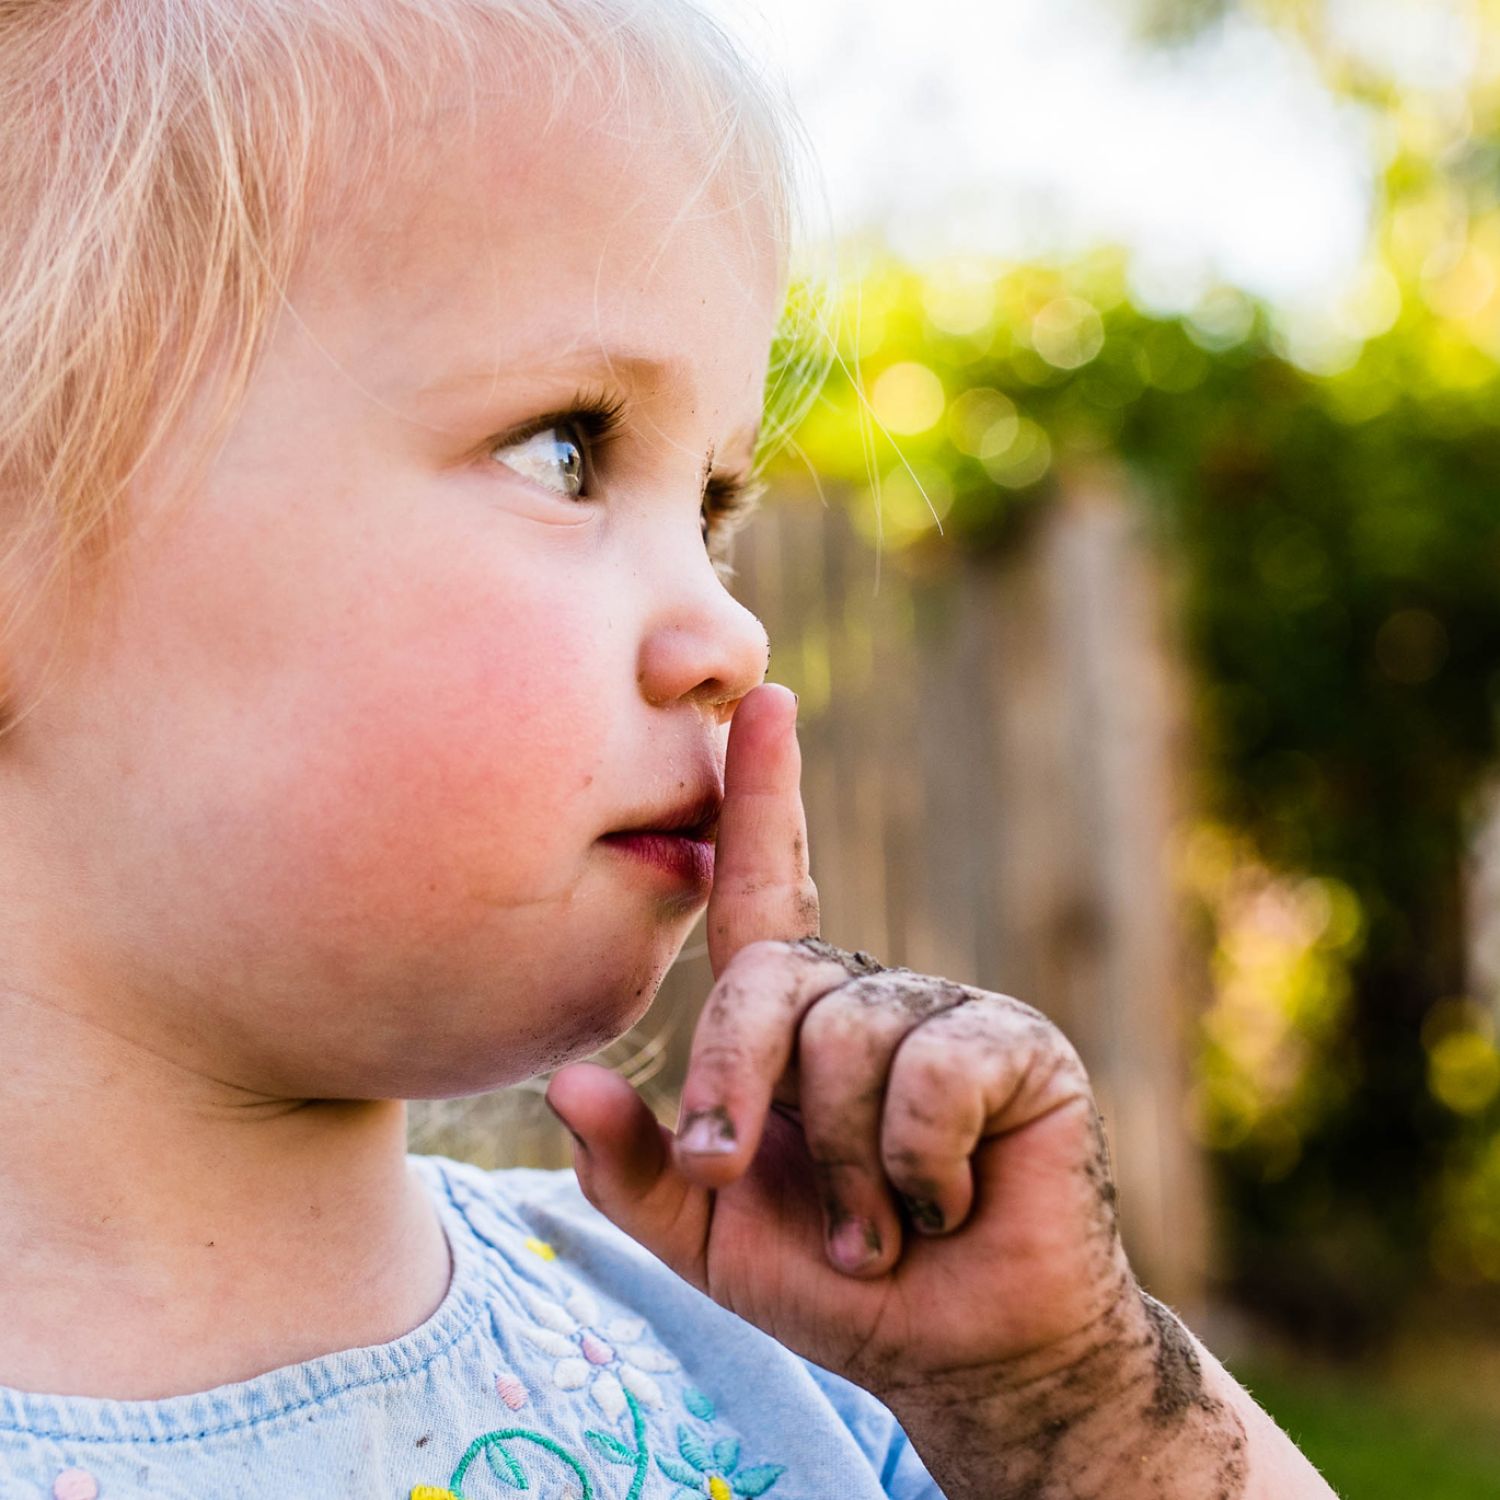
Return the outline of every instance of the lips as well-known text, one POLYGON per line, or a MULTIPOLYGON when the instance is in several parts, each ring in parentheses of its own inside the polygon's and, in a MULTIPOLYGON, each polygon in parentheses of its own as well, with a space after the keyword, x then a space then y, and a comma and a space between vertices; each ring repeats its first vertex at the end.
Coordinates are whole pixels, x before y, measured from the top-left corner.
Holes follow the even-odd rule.
POLYGON ((690 889, 699 900, 712 885, 715 856, 715 841, 723 795, 716 784, 706 784, 698 795, 667 808, 645 814, 637 824, 604 835, 599 842, 631 860, 637 869, 646 869, 671 881, 675 887, 690 889))
POLYGON ((711 842, 715 839, 722 802, 722 794, 716 786, 707 786, 691 799, 659 812, 645 814, 641 821, 618 830, 606 837, 645 833, 668 834, 701 842, 711 842))

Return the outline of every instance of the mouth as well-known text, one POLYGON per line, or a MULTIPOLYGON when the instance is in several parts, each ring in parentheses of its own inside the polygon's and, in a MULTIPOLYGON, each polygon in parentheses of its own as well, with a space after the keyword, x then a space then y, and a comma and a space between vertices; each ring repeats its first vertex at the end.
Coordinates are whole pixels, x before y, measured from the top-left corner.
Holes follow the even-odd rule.
POLYGON ((687 839, 695 842, 712 844, 716 838, 723 797, 717 788, 709 787, 693 799, 658 814, 650 815, 640 823, 605 835, 606 840, 645 835, 657 835, 687 839))
POLYGON ((600 841, 678 883, 705 890, 712 885, 716 837, 723 794, 711 786, 694 799, 658 813, 649 814, 641 824, 604 835, 600 841))

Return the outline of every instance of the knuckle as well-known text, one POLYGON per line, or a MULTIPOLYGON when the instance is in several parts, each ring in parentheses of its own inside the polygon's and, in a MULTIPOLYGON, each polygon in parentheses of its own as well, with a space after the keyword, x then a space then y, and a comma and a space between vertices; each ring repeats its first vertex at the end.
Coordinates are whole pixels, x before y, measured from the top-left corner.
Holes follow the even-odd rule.
POLYGON ((879 1016, 862 996, 850 992, 854 986, 847 985, 823 995, 811 1006, 803 1020, 801 1031, 801 1051, 841 1054, 835 1059, 843 1068, 847 1066, 849 1053, 855 1051, 875 1053, 882 1049, 886 1036, 892 1029, 888 1021, 879 1016))
POLYGON ((1092 1098, 1092 1084, 1087 1070, 1078 1054, 1070 1043, 1052 1055, 1050 1061, 1052 1079, 1072 1094, 1092 1098))
POLYGON ((915 1175, 931 1175, 965 1156, 963 1133, 958 1122, 924 1111, 914 1114, 899 1106, 888 1112, 881 1142, 881 1161, 891 1175, 907 1179, 915 1175))
POLYGON ((931 1160, 950 1161, 965 1156, 984 1124, 983 1084, 968 1053, 916 1033, 904 1044, 897 1057, 884 1107, 882 1137, 893 1157, 918 1153, 931 1160))
POLYGON ((852 1173, 869 1176, 877 1159, 859 1151, 856 1141, 827 1138, 816 1140, 808 1138, 808 1154, 815 1168, 823 1178, 842 1180, 852 1173))
POLYGON ((1007 1034, 1024 1037, 1035 1047, 1071 1049, 1071 1044, 1056 1023, 1042 1011, 1012 996, 986 993, 984 997, 984 1012, 993 1017, 1007 1034))
POLYGON ((759 938, 745 944, 737 951, 726 966, 725 973, 732 969, 747 970, 756 973, 769 969, 776 969, 784 965, 792 951, 791 944, 777 939, 759 938))
POLYGON ((701 1074, 705 1073, 728 1079, 745 1074, 752 1067, 755 1053, 738 1038, 716 1036, 700 1043, 693 1049, 692 1070, 701 1074))
POLYGON ((920 1153, 910 1152, 888 1152, 882 1156, 882 1166, 887 1177, 895 1189, 905 1197, 927 1201, 943 1197, 946 1181, 955 1163, 941 1161, 920 1153))
POLYGON ((736 986, 744 996, 772 996, 779 998, 796 993, 809 955, 795 943, 778 939, 759 938, 747 943, 736 951, 720 973, 718 984, 736 986))
POLYGON ((961 1046, 962 1038, 929 1027, 914 1029, 905 1039, 896 1060, 897 1077, 892 1081, 899 1089, 899 1100, 914 1107, 925 1108, 951 1097, 956 1083, 966 1077, 972 1065, 968 1060, 968 1050, 961 1046))
POLYGON ((848 987, 869 1007, 904 1017, 908 1025, 915 1025, 935 1015, 944 1013, 960 1005, 967 997, 966 987, 940 977, 920 975, 901 968, 889 968, 853 979, 848 987))
POLYGON ((1013 1051, 1029 1059, 1033 1067, 1044 1067, 1053 1074, 1088 1086, 1087 1071, 1073 1042, 1052 1020, 1039 1010, 1009 996, 992 996, 984 1012, 992 1019, 987 1029, 991 1037, 991 1050, 1013 1051))
POLYGON ((947 1119, 942 1109, 933 1103, 934 1094, 930 1091, 913 1092, 905 1088, 893 1091, 888 1108, 887 1131, 894 1137, 905 1139, 929 1138, 941 1132, 947 1119))

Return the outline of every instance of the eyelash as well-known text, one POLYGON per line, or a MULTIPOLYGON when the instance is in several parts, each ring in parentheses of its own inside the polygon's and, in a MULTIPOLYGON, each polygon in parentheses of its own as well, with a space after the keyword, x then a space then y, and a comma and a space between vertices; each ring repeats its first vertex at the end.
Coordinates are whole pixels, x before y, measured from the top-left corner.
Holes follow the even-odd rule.
MULTIPOLYGON (((564 431, 571 427, 582 440, 585 494, 594 486, 598 457, 622 428, 627 401, 606 394, 581 392, 567 409, 535 419, 517 432, 492 439, 487 451, 521 442, 532 436, 553 429, 564 431)), ((703 507, 707 528, 704 541, 716 569, 723 576, 733 576, 725 554, 728 543, 753 513, 766 486, 744 474, 727 474, 711 477, 704 488, 703 507)))

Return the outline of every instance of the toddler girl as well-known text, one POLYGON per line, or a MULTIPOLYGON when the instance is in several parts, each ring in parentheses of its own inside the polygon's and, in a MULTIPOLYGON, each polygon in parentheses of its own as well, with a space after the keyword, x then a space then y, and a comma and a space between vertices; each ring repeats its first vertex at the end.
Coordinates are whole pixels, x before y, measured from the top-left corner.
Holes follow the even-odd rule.
POLYGON ((5 606, 0 811, 0 1494, 70 1500, 491 1496, 674 1497, 1326 1496, 1290 1444, 1169 1313, 1139 1292, 1120 1248, 1098 1119, 1074 1052, 1038 1013, 1010 999, 881 965, 818 941, 790 693, 766 684, 767 639, 719 576, 723 537, 753 467, 772 331, 786 282, 787 153, 776 107, 711 26, 679 0, 0 0, 0 488, 5 606), (641 1016, 705 901, 714 973, 675 1137, 609 1072, 584 1064, 557 1072, 549 1097, 578 1140, 577 1173, 493 1172, 405 1153, 403 1099, 487 1090, 587 1056, 641 1016))

